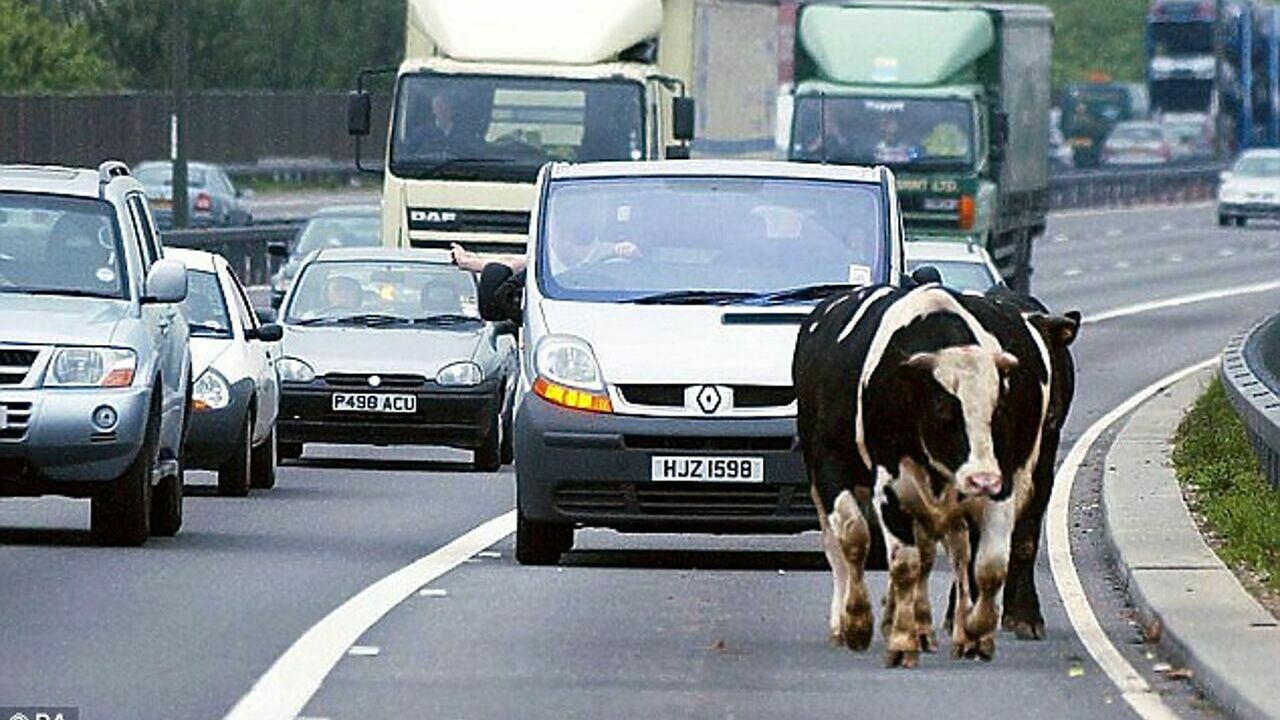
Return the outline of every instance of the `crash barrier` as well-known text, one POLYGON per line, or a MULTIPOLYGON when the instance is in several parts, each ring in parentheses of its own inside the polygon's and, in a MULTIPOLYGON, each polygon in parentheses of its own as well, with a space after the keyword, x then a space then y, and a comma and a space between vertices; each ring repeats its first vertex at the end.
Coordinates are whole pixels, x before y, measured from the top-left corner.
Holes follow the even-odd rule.
POLYGON ((1232 339, 1224 351, 1221 367, 1221 376, 1226 394, 1246 428, 1251 444, 1258 456, 1263 471, 1274 489, 1280 490, 1280 313, 1232 339))
POLYGON ((165 246, 203 250, 221 255, 226 259, 243 284, 253 286, 266 284, 282 262, 283 254, 274 254, 269 251, 272 245, 287 246, 298 232, 301 224, 295 220, 242 227, 163 231, 162 238, 165 246))
POLYGON ((1069 171, 1050 175, 1050 206, 1054 209, 1069 209, 1123 207, 1144 204, 1180 204, 1209 200, 1215 196, 1220 174, 1226 167, 1215 163, 1143 169, 1103 169, 1088 171, 1069 171))

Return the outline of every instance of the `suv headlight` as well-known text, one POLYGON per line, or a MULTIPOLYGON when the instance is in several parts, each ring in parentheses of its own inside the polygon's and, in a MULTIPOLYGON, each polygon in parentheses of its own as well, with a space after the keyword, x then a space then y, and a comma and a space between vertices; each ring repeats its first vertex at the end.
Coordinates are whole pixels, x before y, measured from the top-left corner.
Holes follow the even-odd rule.
POLYGON ((277 361, 277 371, 282 382, 310 383, 315 379, 315 373, 312 367, 303 361, 292 357, 284 357, 277 361))
POLYGON ((194 409, 198 411, 207 410, 218 410, 226 407, 230 402, 230 388, 228 383, 221 373, 211 367, 201 374, 193 386, 192 399, 194 409))
POLYGON ((598 364, 590 347, 585 341, 577 337, 562 335, 548 335, 538 345, 535 356, 535 368, 538 374, 555 383, 571 387, 603 392, 605 386, 598 364))
POLYGON ((76 347, 64 347, 56 350, 44 382, 46 387, 78 387, 119 388, 131 385, 136 371, 136 354, 133 350, 112 348, 76 347))
POLYGON ((484 380, 483 370, 475 363, 470 361, 460 361, 446 366, 437 373, 436 382, 443 386, 472 386, 477 385, 484 380))

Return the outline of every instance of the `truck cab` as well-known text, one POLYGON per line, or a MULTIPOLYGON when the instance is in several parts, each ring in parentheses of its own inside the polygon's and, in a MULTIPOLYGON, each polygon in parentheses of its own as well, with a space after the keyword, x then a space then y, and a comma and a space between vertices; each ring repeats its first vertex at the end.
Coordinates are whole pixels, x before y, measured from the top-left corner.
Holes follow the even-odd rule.
MULTIPOLYGON (((408 3, 407 56, 397 72, 385 160, 382 233, 384 245, 392 247, 447 248, 455 242, 477 250, 524 249, 537 172, 547 162, 580 162, 687 157, 694 124, 692 101, 685 95, 692 64, 693 0, 623 0, 607 3, 496 2, 492 0, 412 0, 408 3)), ((362 91, 353 95, 349 129, 358 137, 368 133, 370 97, 362 91)))

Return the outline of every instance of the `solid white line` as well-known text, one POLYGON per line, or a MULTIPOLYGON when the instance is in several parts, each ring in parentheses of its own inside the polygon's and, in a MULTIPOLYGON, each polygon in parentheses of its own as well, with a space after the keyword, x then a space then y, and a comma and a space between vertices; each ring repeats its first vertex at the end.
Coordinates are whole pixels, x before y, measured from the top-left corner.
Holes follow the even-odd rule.
POLYGON ((1119 208, 1104 208, 1077 210, 1066 210, 1050 212, 1049 218, 1069 218, 1088 217, 1115 214, 1124 214, 1148 211, 1193 209, 1201 209, 1214 206, 1214 202, 1201 202, 1188 204, 1176 205, 1145 204, 1119 208))
POLYGON ((1069 536, 1071 495, 1076 476, 1087 453, 1102 433, 1144 401, 1175 382, 1218 362, 1216 357, 1178 371, 1148 386, 1132 396, 1094 423, 1076 442, 1057 473, 1047 516, 1047 546, 1052 574, 1072 626, 1093 659, 1119 689, 1123 698, 1138 715, 1147 720, 1163 720, 1178 717, 1114 646, 1101 627, 1089 604, 1072 557, 1069 536))
POLYGON ((334 666, 365 632, 398 604, 428 583, 448 572, 470 557, 494 544, 515 530, 515 510, 487 521, 436 551, 387 576, 353 596, 310 629, 281 655, 271 667, 237 703, 224 720, 294 720, 317 691, 334 666))
POLYGON ((1084 318, 1083 324, 1091 324, 1148 312, 1215 300, 1265 292, 1280 289, 1280 281, 1267 281, 1253 284, 1223 288, 1216 290, 1162 299, 1110 309, 1084 318))

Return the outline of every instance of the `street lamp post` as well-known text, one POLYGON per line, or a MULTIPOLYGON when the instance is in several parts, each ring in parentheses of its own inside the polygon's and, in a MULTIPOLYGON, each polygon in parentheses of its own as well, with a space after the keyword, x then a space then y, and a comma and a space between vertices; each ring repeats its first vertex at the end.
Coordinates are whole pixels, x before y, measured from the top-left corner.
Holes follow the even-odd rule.
POLYGON ((170 158, 172 165, 172 208, 173 228, 185 229, 189 224, 187 144, 186 140, 189 105, 188 87, 189 81, 189 43, 186 8, 186 0, 171 0, 171 98, 170 137, 170 158))

